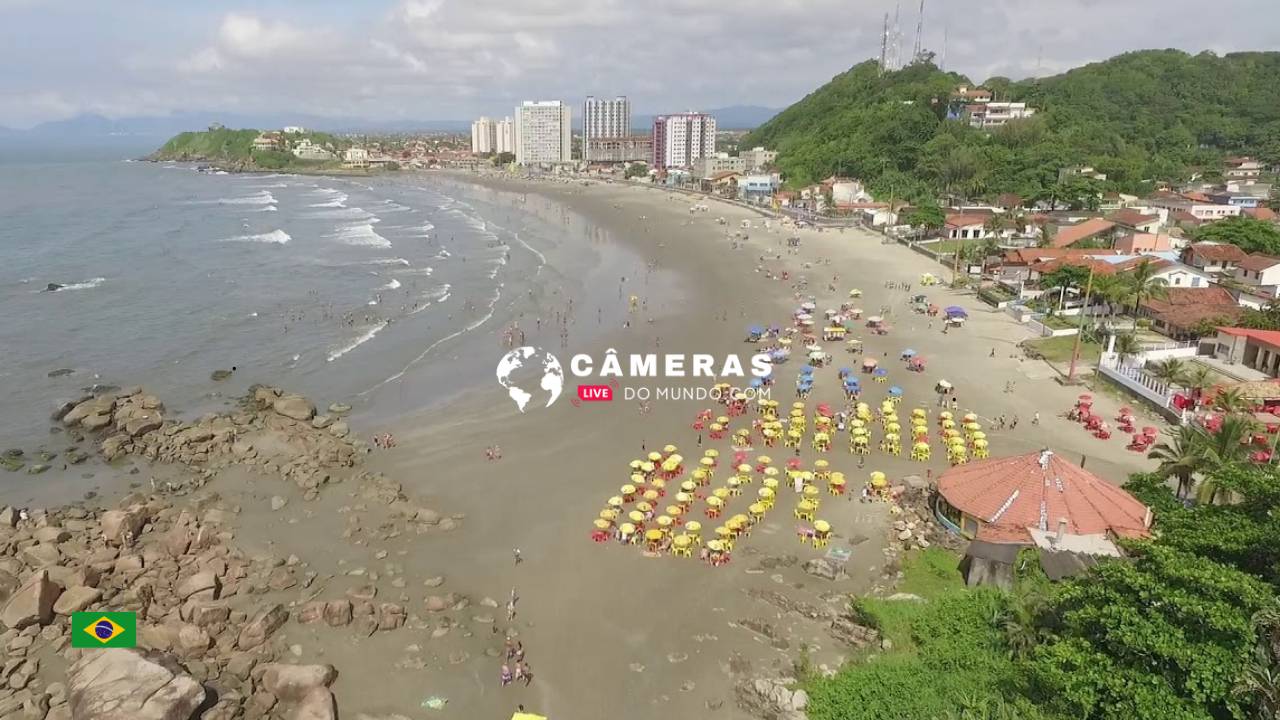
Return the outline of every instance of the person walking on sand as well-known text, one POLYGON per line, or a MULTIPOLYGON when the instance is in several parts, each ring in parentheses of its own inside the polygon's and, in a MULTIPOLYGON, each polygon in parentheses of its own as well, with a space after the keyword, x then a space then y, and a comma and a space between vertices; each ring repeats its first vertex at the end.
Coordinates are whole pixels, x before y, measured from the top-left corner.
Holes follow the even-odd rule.
POLYGON ((1040 412, 1035 412, 1032 421, 1032 425, 1037 426, 1040 424, 1040 412))
POLYGON ((526 662, 518 664, 520 674, 525 679, 525 687, 529 687, 533 679, 533 675, 529 666, 526 662))
POLYGON ((951 399, 951 411, 958 411, 958 398, 953 396, 951 399))
POLYGON ((511 669, 505 662, 501 667, 500 678, 501 686, 505 687, 511 684, 513 678, 511 669))
POLYGON ((521 549, 517 548, 513 548, 512 551, 514 560, 514 564, 518 566, 523 561, 521 549))
POLYGON ((1015 430, 1018 422, 1018 417, 1016 414, 1012 417, 1009 428, 1011 430, 1015 430))

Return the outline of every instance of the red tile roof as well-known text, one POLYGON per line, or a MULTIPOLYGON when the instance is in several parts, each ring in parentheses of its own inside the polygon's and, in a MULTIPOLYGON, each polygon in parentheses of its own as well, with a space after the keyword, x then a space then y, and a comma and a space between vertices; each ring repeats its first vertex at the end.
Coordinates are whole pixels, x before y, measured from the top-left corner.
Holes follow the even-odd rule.
POLYGON ((1159 221, 1159 215, 1147 215, 1132 209, 1125 208, 1117 211, 1106 219, 1117 224, 1136 228, 1150 223, 1159 221))
POLYGON ((1033 264, 1030 269, 1035 272, 1042 274, 1050 273, 1064 266, 1075 266, 1090 269, 1097 275, 1113 275, 1120 271, 1121 264, 1111 263, 1090 257, 1067 257, 1047 260, 1033 264))
POLYGON ((990 215, 974 214, 955 213, 946 215, 946 226, 955 228, 966 227, 970 227, 976 225, 981 226, 986 223, 990 215))
POLYGON ((1059 248, 1068 247, 1077 242, 1094 237, 1111 230, 1115 227, 1115 223, 1106 220, 1094 218, 1071 226, 1061 227, 1051 241, 1053 246, 1059 248))
POLYGON ((1247 208, 1242 210, 1243 213, 1258 220, 1270 221, 1275 222, 1280 216, 1273 210, 1266 207, 1260 207, 1256 208, 1247 208))
POLYGON ((1201 224, 1201 220, 1186 210, 1173 210, 1170 214, 1171 219, 1178 222, 1183 222, 1195 225, 1201 224))
POLYGON ((1280 258, 1259 254, 1251 254, 1240 260, 1237 267, 1251 271, 1260 272, 1280 264, 1280 258))
POLYGON ((1215 263, 1226 262, 1238 262, 1246 258, 1247 254, 1239 247, 1235 245, 1222 243, 1195 243, 1189 246, 1189 259, 1198 258, 1215 263))
POLYGON ((1264 330, 1258 330, 1246 328, 1230 327, 1219 327, 1219 332, 1229 335, 1239 337, 1243 337, 1254 340, 1280 348, 1280 331, 1264 330))
POLYGON ((978 538, 995 542, 1031 542, 1028 527, 1037 527, 1050 532, 1057 530, 1060 520, 1065 519, 1067 533, 1084 535, 1106 533, 1123 537, 1148 537, 1151 518, 1148 508, 1124 490, 1101 479, 1053 453, 1042 467, 1040 451, 1023 455, 970 462, 947 470, 939 477, 938 490, 949 504, 981 522, 978 538))
POLYGON ((1166 297, 1161 299, 1147 298, 1143 300, 1142 305, 1155 318, 1167 324, 1180 328, 1191 328, 1206 320, 1217 320, 1221 322, 1235 322, 1243 313, 1243 308, 1237 304, 1231 292, 1219 286, 1199 288, 1170 287, 1166 289, 1166 297))

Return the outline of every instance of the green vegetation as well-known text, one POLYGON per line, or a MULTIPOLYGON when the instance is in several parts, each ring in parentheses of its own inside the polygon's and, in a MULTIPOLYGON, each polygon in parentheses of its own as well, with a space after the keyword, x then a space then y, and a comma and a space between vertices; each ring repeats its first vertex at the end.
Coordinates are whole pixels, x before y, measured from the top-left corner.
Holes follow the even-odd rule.
POLYGON ((835 173, 863 178, 878 195, 920 200, 945 195, 978 198, 1013 192, 1025 200, 1086 208, 1101 190, 1147 191, 1154 181, 1183 179, 1191 168, 1216 167, 1225 153, 1251 153, 1268 162, 1280 162, 1280 53, 1186 54, 1178 50, 1132 52, 1052 77, 1019 82, 991 79, 999 100, 1025 101, 1039 110, 1037 116, 988 133, 948 118, 954 86, 973 83, 956 73, 944 73, 928 62, 881 76, 875 62, 863 62, 831 80, 743 139, 745 145, 763 145, 779 151, 779 165, 792 185, 805 185, 835 173), (1059 182, 1059 168, 1088 164, 1109 176, 1105 184, 1078 176, 1059 182))
POLYGON ((1237 245, 1247 252, 1280 255, 1280 228, 1271 223, 1245 216, 1223 219, 1206 225, 1196 231, 1194 236, 1197 241, 1212 241, 1237 245))
POLYGON ((649 173, 649 169, 646 163, 635 162, 629 165, 624 172, 624 178, 629 179, 639 177, 646 177, 649 173))
POLYGON ((217 127, 205 131, 181 133, 168 141, 150 157, 157 160, 197 161, 224 164, 235 169, 244 170, 260 169, 273 170, 325 169, 335 167, 339 164, 338 160, 305 160, 294 156, 290 150, 296 143, 307 137, 313 144, 332 149, 337 156, 351 144, 329 133, 310 131, 303 133, 283 135, 283 147, 270 150, 254 149, 253 142, 260 134, 259 130, 247 129, 235 130, 217 127))
MULTIPOLYGON (((1044 337, 1026 341, 1022 344, 1036 353, 1044 359, 1052 363, 1068 363, 1071 359, 1077 336, 1076 334, 1051 337, 1044 337)), ((1078 363, 1096 363, 1101 354, 1102 346, 1097 342, 1087 339, 1081 339, 1078 363)))

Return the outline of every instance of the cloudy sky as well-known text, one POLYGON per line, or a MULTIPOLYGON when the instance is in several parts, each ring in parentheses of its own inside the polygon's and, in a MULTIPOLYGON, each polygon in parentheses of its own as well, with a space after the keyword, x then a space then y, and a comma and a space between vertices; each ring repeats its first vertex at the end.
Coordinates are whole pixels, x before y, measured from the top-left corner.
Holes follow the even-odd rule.
MULTIPOLYGON (((782 107, 856 62, 878 55, 882 17, 898 5, 890 0, 320 0, 0 0, 0 124, 17 128, 90 111, 113 117, 166 114, 183 110, 304 114, 377 119, 445 120, 504 113, 521 98, 562 98, 578 104, 586 94, 628 94, 638 113, 747 104, 782 107)), ((1270 0, 926 0, 925 45, 941 54, 944 27, 948 29, 946 66, 980 80, 994 74, 1025 77, 1040 67, 1045 74, 1140 47, 1175 47, 1190 50, 1280 49, 1280 2, 1270 0)), ((912 45, 919 0, 902 0, 901 21, 906 53, 912 45)))

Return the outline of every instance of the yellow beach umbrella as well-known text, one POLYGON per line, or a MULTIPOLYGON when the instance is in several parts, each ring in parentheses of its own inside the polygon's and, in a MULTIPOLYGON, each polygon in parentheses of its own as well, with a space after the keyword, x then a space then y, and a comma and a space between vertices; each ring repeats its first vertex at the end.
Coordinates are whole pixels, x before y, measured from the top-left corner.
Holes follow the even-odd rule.
POLYGON ((638 510, 633 510, 628 513, 628 517, 631 521, 636 523, 640 523, 644 521, 644 513, 638 510))
POLYGON ((672 517, 668 515, 663 515, 658 517, 656 521, 658 525, 664 527, 664 528, 669 527, 675 522, 672 517))
POLYGON ((926 417, 927 413, 923 408, 914 408, 912 411, 912 416, 915 417, 922 417, 920 418, 926 417))
POLYGON ((763 479, 762 484, 765 489, 776 490, 780 482, 775 478, 770 477, 763 479))
POLYGON ((601 518, 594 519, 594 525, 597 529, 606 530, 611 527, 611 521, 601 518))
POLYGON ((673 543, 676 547, 685 548, 690 546, 693 541, 691 537, 685 534, 681 534, 673 537, 673 543))
POLYGON ((929 444, 925 442, 919 442, 914 444, 914 449, 923 451, 929 449, 929 444))
POLYGON ((655 467, 654 463, 646 461, 647 462, 642 463, 641 468, 642 472, 646 473, 646 474, 654 472, 655 467))
POLYGON ((819 459, 814 462, 814 467, 819 471, 826 470, 829 466, 829 462, 824 459, 819 459))
POLYGON ((682 493, 692 493, 696 492, 697 484, 691 480, 687 480, 682 482, 680 486, 682 493))
POLYGON ((758 490, 758 497, 765 501, 774 497, 774 490, 767 487, 763 487, 758 490))
POLYGON ((633 471, 637 471, 641 469, 642 461, 638 459, 633 459, 635 460, 630 461, 629 466, 633 471))
POLYGON ((717 449, 711 448, 704 451, 704 457, 713 459, 718 457, 720 453, 717 449))
POLYGON ((952 412, 948 411, 942 411, 939 415, 940 420, 952 420, 954 416, 952 412))
POLYGON ((622 535, 627 536, 634 534, 636 530, 636 526, 631 523, 624 523, 619 526, 619 530, 622 535))
POLYGON ((655 490, 648 490, 643 493, 643 498, 647 501, 651 503, 656 501, 660 497, 660 493, 655 490))
POLYGON ((631 475, 629 479, 631 483, 637 485, 641 485, 645 484, 645 479, 643 474, 637 473, 631 475))
POLYGON ((900 433, 901 427, 899 423, 895 422, 890 422, 885 426, 886 432, 892 434, 896 434, 900 433))
POLYGON ((870 479, 872 486, 881 487, 885 485, 887 481, 885 473, 878 471, 873 471, 870 475, 870 479))
POLYGON ((672 444, 668 444, 663 447, 663 452, 669 454, 673 453, 677 451, 677 447, 672 444))
POLYGON ((830 531, 830 526, 828 522, 824 520, 816 520, 813 525, 815 531, 821 533, 825 533, 830 531))
POLYGON ((718 540, 712 540, 707 543, 708 549, 714 552, 723 552, 723 543, 718 540))
POLYGON ((636 488, 632 485, 628 485, 621 486, 620 490, 624 496, 632 495, 636 492, 636 488))
POLYGON ((612 522, 616 519, 618 515, 617 511, 610 509, 606 508, 599 513, 599 519, 601 519, 612 522))
POLYGON ((737 466, 736 470, 740 473, 751 473, 753 469, 749 464, 744 463, 737 466))
MULTIPOLYGON (((650 502, 646 501, 642 501, 637 504, 637 510, 643 513, 652 511, 653 507, 650 502)), ((656 492, 655 495, 656 498, 656 492)))
POLYGON ((690 521, 685 523, 684 527, 687 533, 696 534, 700 532, 702 528, 700 522, 696 521, 690 521))
POLYGON ((972 433, 972 436, 975 441, 980 440, 985 440, 986 436, 984 432, 980 431, 976 431, 972 433))
POLYGON ((649 462, 656 463, 662 461, 662 455, 657 452, 650 452, 647 456, 649 462))
POLYGON ((762 455, 757 457, 757 463, 764 465, 770 465, 772 462, 772 458, 766 455, 762 455))
POLYGON ((624 503, 623 498, 619 496, 614 496, 608 499, 608 506, 616 508, 621 507, 624 503))
POLYGON ((664 536, 663 531, 657 528, 646 531, 645 536, 646 540, 653 541, 660 541, 664 536))
POLYGON ((722 507, 724 503, 724 500, 717 496, 713 495, 713 496, 707 498, 706 502, 710 507, 717 508, 722 507))

